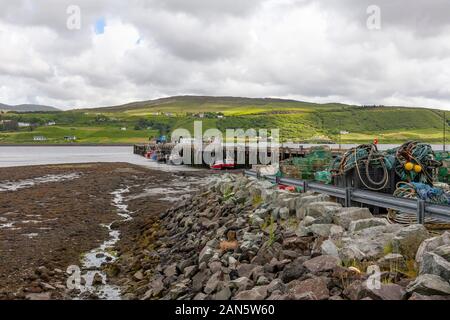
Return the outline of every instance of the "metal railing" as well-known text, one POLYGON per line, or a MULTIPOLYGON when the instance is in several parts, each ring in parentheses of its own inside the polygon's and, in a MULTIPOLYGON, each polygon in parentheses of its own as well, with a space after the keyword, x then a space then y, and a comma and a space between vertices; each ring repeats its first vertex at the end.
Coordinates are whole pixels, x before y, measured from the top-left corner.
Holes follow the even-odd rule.
POLYGON ((303 180, 288 178, 283 178, 272 176, 267 176, 261 177, 254 171, 244 171, 244 175, 259 178, 263 178, 267 180, 278 184, 282 184, 299 187, 305 192, 309 190, 315 192, 329 195, 337 198, 344 199, 344 205, 349 208, 353 202, 369 205, 381 208, 398 210, 405 213, 416 214, 419 223, 424 223, 426 217, 442 221, 450 222, 450 206, 430 204, 422 200, 399 198, 391 195, 365 190, 341 187, 303 180))

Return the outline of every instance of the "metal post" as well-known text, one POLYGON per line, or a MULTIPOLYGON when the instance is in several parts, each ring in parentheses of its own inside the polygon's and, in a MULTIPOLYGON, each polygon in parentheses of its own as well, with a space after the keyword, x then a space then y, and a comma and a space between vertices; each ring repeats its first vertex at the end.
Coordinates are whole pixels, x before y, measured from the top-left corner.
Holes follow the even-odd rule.
POLYGON ((352 188, 346 188, 345 191, 345 202, 344 206, 347 207, 351 207, 351 200, 352 188))
POLYGON ((276 183, 278 186, 281 182, 281 178, 278 176, 274 177, 276 178, 276 183))
POLYGON ((305 179, 302 183, 303 194, 304 193, 308 192, 307 191, 307 186, 308 188, 307 182, 305 179))
POLYGON ((417 220, 419 224, 424 224, 425 220, 425 201, 420 199, 417 202, 417 220))

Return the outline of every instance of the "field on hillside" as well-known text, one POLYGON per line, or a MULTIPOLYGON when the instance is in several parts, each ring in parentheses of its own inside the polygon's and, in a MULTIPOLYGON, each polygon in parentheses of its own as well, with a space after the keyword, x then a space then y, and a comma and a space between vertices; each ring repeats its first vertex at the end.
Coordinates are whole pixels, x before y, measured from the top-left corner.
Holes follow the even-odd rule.
MULTIPOLYGON (((175 97, 151 101, 134 103, 122 106, 61 112, 37 113, 9 113, 0 115, 1 119, 34 123, 38 126, 32 131, 25 129, 15 132, 0 131, 0 143, 32 143, 34 136, 41 135, 47 138, 46 143, 65 143, 64 136, 77 136, 77 143, 139 143, 162 134, 168 134, 178 128, 189 129, 192 133, 194 121, 202 121, 203 129, 217 128, 224 133, 226 129, 279 129, 283 141, 341 141, 345 143, 369 143, 377 137, 380 143, 397 143, 412 139, 437 143, 442 141, 443 113, 435 110, 418 108, 384 107, 362 107, 339 104, 317 104, 287 100, 267 99, 193 97, 175 97), (56 122, 57 126, 45 126, 50 121, 56 122)), ((449 111, 446 118, 450 118, 449 111)))

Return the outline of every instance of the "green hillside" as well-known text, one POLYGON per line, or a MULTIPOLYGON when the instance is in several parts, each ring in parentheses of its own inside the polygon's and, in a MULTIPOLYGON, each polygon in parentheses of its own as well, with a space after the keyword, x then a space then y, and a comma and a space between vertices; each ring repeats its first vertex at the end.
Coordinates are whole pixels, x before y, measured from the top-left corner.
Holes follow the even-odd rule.
MULTIPOLYGON (((429 142, 442 142, 443 111, 419 108, 385 107, 365 107, 340 104, 319 104, 289 100, 273 99, 260 99, 225 97, 180 96, 103 108, 75 110, 62 112, 18 113, 11 112, 0 115, 1 119, 33 123, 33 128, 21 128, 17 131, 0 131, 0 143, 32 143, 34 136, 43 135, 48 139, 45 143, 65 143, 64 136, 77 136, 77 143, 135 143, 148 141, 149 137, 166 134, 177 128, 192 130, 194 121, 203 121, 203 129, 217 128, 224 132, 228 129, 241 129, 279 128, 283 141, 339 141, 339 131, 347 131, 340 137, 343 143, 361 143, 370 142, 377 137, 381 143, 397 143, 411 138, 429 142), (46 126, 51 121, 57 122, 55 126, 46 126)), ((449 111, 446 118, 450 118, 449 111)))

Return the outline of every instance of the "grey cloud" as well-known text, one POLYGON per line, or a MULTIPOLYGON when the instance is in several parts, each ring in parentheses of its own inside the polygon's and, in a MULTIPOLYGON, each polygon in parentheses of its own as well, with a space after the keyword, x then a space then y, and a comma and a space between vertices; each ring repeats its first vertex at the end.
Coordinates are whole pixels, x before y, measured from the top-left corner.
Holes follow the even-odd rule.
POLYGON ((36 102, 64 107, 72 106, 83 107, 117 104, 175 94, 233 95, 260 97, 274 96, 323 102, 390 103, 449 108, 450 58, 450 20, 447 16, 450 5, 447 0, 424 1, 370 0, 238 0, 132 0, 128 1, 110 0, 91 1, 87 0, 20 0, 16 1, 0 0, 0 39, 4 48, 0 53, 0 103, 15 103, 36 102), (82 30, 71 31, 66 28, 67 5, 78 4, 82 11, 82 30), (381 7, 382 29, 377 32, 366 29, 367 7, 373 4, 381 7), (106 18, 105 34, 95 35, 93 31, 95 21, 102 17, 106 18))

